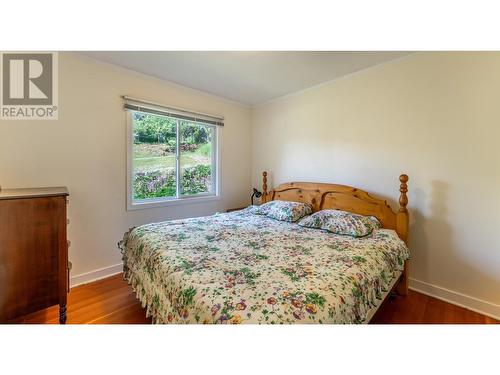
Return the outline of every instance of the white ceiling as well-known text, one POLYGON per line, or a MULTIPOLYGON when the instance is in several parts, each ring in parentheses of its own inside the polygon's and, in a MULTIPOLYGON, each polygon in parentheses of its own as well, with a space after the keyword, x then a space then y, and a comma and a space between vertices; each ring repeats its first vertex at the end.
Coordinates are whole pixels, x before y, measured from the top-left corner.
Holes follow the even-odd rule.
POLYGON ((288 94, 379 64, 408 55, 410 52, 84 52, 84 54, 96 59, 121 66, 139 72, 213 94, 248 105, 255 105, 288 94))

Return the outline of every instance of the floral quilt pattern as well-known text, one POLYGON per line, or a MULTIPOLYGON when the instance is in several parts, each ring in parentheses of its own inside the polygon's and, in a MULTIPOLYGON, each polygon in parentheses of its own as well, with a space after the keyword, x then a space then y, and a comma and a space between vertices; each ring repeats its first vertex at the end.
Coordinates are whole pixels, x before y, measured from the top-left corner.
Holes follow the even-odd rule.
POLYGON ((119 244, 123 256, 124 274, 155 323, 218 323, 222 324, 259 323, 277 324, 286 323, 363 323, 368 311, 375 305, 394 277, 394 272, 403 269, 404 261, 409 258, 409 251, 393 230, 380 229, 363 238, 340 236, 324 231, 302 227, 294 223, 279 221, 252 213, 253 207, 241 211, 204 217, 155 223, 132 228, 119 244))

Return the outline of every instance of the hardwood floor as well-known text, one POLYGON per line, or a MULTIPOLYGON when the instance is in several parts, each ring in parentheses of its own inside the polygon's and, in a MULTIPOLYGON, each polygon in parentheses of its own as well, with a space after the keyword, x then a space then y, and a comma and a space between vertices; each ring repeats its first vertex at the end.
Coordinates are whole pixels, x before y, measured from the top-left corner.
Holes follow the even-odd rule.
MULTIPOLYGON (((115 276, 73 288, 68 296, 68 324, 146 324, 152 321, 145 317, 145 311, 141 306, 130 286, 122 279, 122 275, 115 276)), ((373 318, 372 323, 378 324, 391 323, 418 323, 498 324, 499 321, 471 311, 410 290, 408 297, 391 297, 386 301, 373 318)), ((58 323, 58 307, 53 307, 26 316, 15 321, 17 323, 58 323)))
POLYGON ((393 297, 389 297, 380 308, 372 319, 372 323, 377 324, 386 324, 390 323, 395 324, 499 324, 500 322, 492 318, 440 300, 414 291, 410 290, 408 296, 404 297, 399 296, 393 297))
MULTIPOLYGON (((75 324, 140 323, 151 323, 150 319, 146 319, 145 313, 130 286, 122 279, 122 274, 73 288, 68 295, 68 299, 67 324, 75 324)), ((29 323, 50 323, 54 324, 58 323, 58 307, 56 306, 45 310, 33 313, 17 320, 16 322, 29 323)))

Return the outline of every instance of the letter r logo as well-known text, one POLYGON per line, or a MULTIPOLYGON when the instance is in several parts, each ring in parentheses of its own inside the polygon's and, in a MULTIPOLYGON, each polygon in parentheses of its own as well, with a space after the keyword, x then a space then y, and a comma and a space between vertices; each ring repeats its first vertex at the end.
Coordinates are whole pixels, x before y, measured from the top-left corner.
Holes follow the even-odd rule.
POLYGON ((3 101, 2 105, 52 105, 53 93, 53 62, 51 53, 4 53, 2 62, 3 70, 3 101))

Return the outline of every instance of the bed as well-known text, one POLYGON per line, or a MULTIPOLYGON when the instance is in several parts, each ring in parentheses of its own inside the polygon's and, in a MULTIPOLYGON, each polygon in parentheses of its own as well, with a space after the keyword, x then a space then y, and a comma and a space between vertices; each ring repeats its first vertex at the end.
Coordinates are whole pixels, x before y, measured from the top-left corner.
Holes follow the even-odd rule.
POLYGON ((263 173, 263 203, 275 200, 280 200, 311 203, 314 211, 332 208, 375 217, 381 222, 382 228, 363 238, 336 235, 326 231, 301 227, 295 223, 286 222, 255 214, 252 205, 244 210, 198 218, 153 223, 133 228, 126 233, 119 245, 123 258, 125 279, 130 283, 154 323, 252 323, 256 324, 327 323, 368 323, 391 290, 406 295, 408 289, 409 253, 406 243, 408 239, 407 175, 400 175, 400 208, 395 213, 384 200, 378 199, 359 189, 343 185, 299 182, 282 184, 267 192, 267 172, 263 173))

